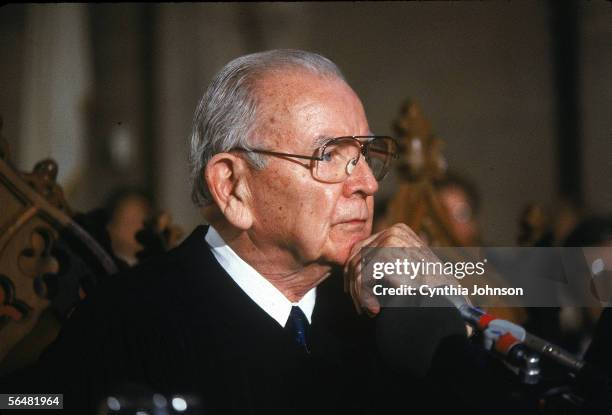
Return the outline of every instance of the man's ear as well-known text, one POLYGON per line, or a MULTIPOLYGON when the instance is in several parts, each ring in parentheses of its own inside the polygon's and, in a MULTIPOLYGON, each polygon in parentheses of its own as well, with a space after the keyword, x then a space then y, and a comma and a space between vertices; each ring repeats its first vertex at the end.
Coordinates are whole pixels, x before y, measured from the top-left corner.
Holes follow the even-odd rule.
POLYGON ((247 181, 248 169, 245 160, 230 153, 218 153, 208 163, 203 173, 213 200, 227 221, 237 228, 244 230, 249 229, 252 225, 253 221, 252 212, 250 208, 250 193, 247 181))

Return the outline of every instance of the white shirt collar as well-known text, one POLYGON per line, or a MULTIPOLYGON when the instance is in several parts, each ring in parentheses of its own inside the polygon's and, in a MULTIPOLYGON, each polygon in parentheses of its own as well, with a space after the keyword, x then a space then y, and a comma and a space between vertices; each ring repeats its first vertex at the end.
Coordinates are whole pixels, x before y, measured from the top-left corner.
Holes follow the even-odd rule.
POLYGON ((290 314, 292 306, 298 306, 303 312, 310 323, 316 299, 316 286, 309 290, 296 304, 289 301, 276 287, 236 254, 234 250, 225 242, 214 228, 209 226, 205 239, 218 262, 242 290, 260 307, 284 328, 290 314))

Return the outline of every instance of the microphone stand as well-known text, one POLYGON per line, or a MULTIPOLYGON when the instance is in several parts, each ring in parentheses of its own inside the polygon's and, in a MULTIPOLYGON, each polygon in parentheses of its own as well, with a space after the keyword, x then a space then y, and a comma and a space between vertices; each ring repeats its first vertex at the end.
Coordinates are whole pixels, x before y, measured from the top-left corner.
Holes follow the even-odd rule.
POLYGON ((461 305, 459 309, 463 318, 478 334, 484 348, 502 359, 507 366, 518 375, 520 380, 526 387, 535 402, 543 408, 542 414, 555 414, 562 409, 569 414, 592 410, 589 401, 594 397, 599 400, 610 391, 610 380, 591 365, 573 356, 561 348, 547 341, 528 333, 520 326, 505 320, 495 319, 479 309, 468 305, 461 305), (542 369, 543 357, 566 369, 562 379, 558 377, 552 386, 551 379, 542 379, 542 369), (594 387, 599 392, 593 392, 594 387), (554 401, 559 397, 561 401, 554 401))

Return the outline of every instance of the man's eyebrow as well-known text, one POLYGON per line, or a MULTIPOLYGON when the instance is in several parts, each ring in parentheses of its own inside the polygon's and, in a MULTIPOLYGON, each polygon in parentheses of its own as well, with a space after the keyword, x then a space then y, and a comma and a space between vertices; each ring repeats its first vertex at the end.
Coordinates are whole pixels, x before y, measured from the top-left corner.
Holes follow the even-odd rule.
POLYGON ((316 149, 322 146, 327 142, 333 138, 335 137, 333 137, 325 135, 321 135, 321 136, 316 137, 314 141, 313 142, 313 149, 316 149))

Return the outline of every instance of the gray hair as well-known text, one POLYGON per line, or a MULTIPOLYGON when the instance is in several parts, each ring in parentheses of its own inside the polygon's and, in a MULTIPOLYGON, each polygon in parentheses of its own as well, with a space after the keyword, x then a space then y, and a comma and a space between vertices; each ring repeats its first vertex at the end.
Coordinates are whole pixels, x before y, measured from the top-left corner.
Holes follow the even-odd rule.
MULTIPOLYGON (((251 135, 257 126, 258 118, 258 105, 255 88, 256 81, 269 71, 290 69, 303 70, 321 76, 344 80, 344 76, 336 65, 328 59, 318 54, 299 50, 278 49, 242 56, 233 60, 223 67, 213 78, 207 90, 199 102, 195 112, 190 143, 190 155, 192 194, 192 201, 199 206, 210 204, 212 200, 207 184, 202 173, 207 164, 214 155, 239 147, 251 150, 250 141, 251 135)), ((264 156, 253 153, 246 153, 247 159, 256 168, 262 169, 265 165, 264 156)))

